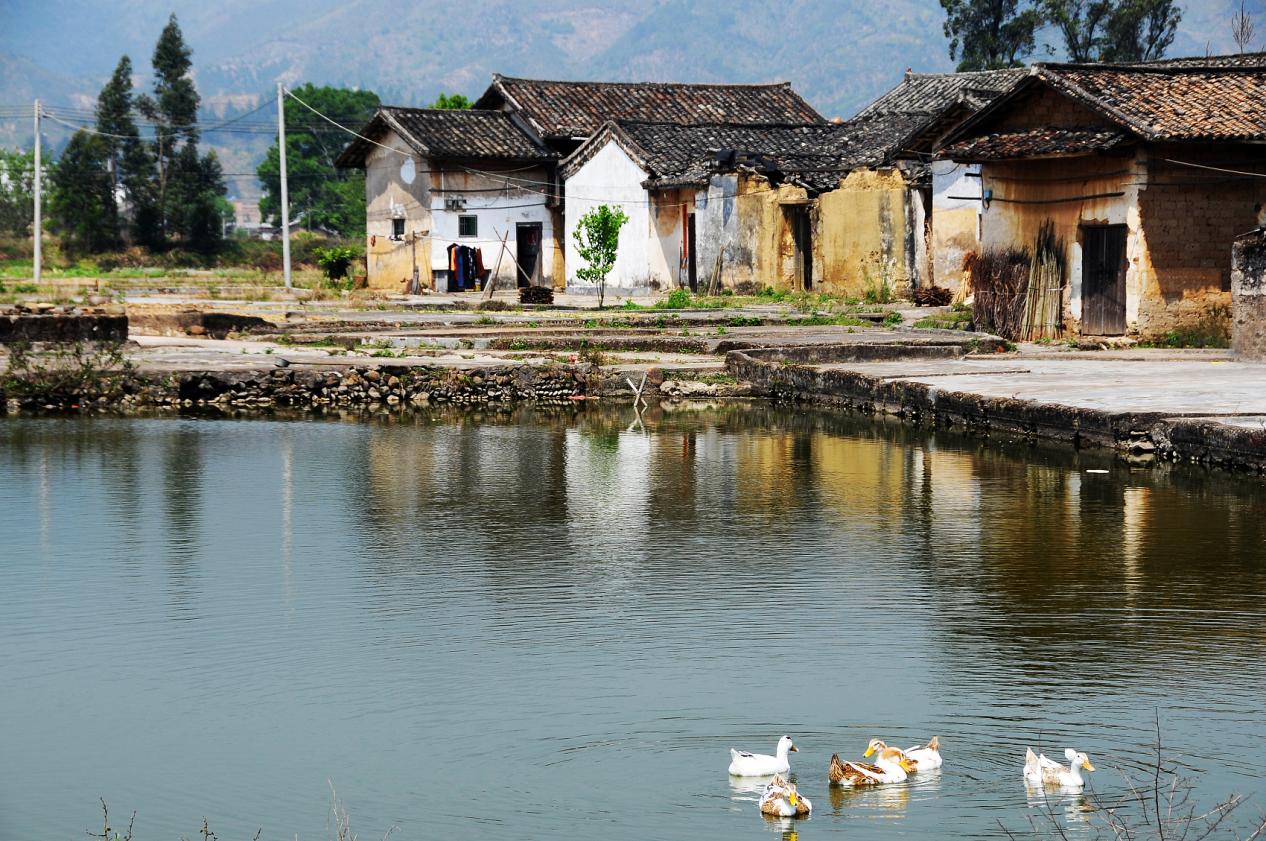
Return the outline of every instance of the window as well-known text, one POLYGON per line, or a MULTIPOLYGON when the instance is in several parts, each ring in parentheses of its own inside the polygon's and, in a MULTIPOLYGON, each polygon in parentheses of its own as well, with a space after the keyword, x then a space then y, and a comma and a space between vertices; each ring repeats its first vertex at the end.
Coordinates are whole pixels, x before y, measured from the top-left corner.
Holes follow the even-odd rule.
POLYGON ((394 218, 392 221, 392 239, 403 239, 405 231, 405 218, 394 218))
POLYGON ((474 237, 478 236, 477 216, 473 215, 463 215, 458 217, 458 231, 459 237, 474 237))

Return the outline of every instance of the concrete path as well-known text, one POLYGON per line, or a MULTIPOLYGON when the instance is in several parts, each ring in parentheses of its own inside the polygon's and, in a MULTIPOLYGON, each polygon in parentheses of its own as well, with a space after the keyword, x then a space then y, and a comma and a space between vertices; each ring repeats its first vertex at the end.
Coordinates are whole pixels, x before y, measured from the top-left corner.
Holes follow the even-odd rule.
POLYGON ((1120 413, 1161 413, 1175 417, 1208 417, 1227 422, 1228 417, 1241 416, 1235 423, 1254 423, 1253 419, 1266 414, 1266 365, 1233 361, 1225 351, 1185 350, 1142 350, 1125 352, 1047 353, 1036 350, 993 357, 975 357, 931 362, 905 361, 827 365, 820 367, 856 371, 883 379, 919 382, 946 392, 959 392, 1120 413))

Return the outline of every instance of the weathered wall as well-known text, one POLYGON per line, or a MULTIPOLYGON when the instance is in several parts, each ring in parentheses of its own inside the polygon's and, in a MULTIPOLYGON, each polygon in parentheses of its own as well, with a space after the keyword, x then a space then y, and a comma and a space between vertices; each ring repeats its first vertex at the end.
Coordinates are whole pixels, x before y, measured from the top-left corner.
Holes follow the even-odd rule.
POLYGON ((694 212, 694 191, 673 189, 646 193, 650 202, 650 238, 649 250, 652 256, 652 277, 649 283, 662 289, 670 289, 687 283, 685 232, 688 214, 694 212))
POLYGON ((568 290, 579 292, 593 291, 595 285, 576 278, 576 269, 586 266, 576 247, 574 233, 583 214, 603 204, 621 208, 630 220, 621 230, 615 265, 607 280, 608 291, 647 291, 652 280, 663 280, 668 274, 661 249, 650 247, 657 240, 647 192, 641 185, 648 176, 618 144, 613 141, 608 143, 565 181, 565 260, 568 290))
POLYGON ((1186 329, 1225 329, 1231 313, 1231 249, 1235 238, 1257 225, 1261 206, 1266 203, 1266 178, 1236 175, 1172 163, 1176 161, 1235 170, 1266 173, 1266 157, 1260 147, 1237 147, 1229 144, 1155 146, 1149 150, 1146 189, 1139 193, 1139 211, 1148 246, 1143 266, 1145 275, 1138 316, 1137 333, 1148 338, 1186 329))
POLYGON ((1266 179, 1222 175, 1170 163, 1166 159, 1199 163, 1217 161, 1225 168, 1266 171, 1266 163, 1251 159, 1251 148, 1237 156, 1235 147, 1183 147, 1141 149, 1132 157, 1100 156, 985 164, 982 183, 994 196, 982 216, 983 247, 1032 246, 1039 224, 1049 217, 1067 244, 1068 281, 1065 296, 1066 327, 1079 333, 1082 308, 1082 260, 1080 224, 1123 224, 1127 226, 1126 318, 1127 334, 1147 340, 1188 329, 1225 329, 1230 307, 1230 248, 1235 236, 1255 226, 1266 198, 1266 179))
MULTIPOLYGON (((504 167, 484 161, 467 161, 465 169, 459 163, 434 161, 419 156, 392 131, 380 141, 395 152, 376 146, 366 159, 367 238, 366 247, 369 288, 403 293, 416 261, 422 286, 435 288, 434 270, 448 270, 448 246, 454 242, 481 248, 488 269, 496 267, 500 236, 508 232, 507 249, 517 259, 515 230, 518 223, 541 222, 543 230, 540 275, 545 282, 562 271, 562 254, 557 250, 554 228, 558 214, 546 206, 549 174, 545 168, 504 167), (476 215, 479 233, 473 237, 458 237, 458 215, 476 215), (404 218, 406 235, 401 239, 392 239, 394 218, 404 218), (446 210, 446 199, 464 200, 464 210, 446 210)), ((503 287, 516 284, 514 262, 507 256, 498 272, 498 283, 503 287)))
POLYGON ((1014 132, 1040 127, 1080 128, 1084 127, 1109 125, 1108 121, 1073 100, 1049 88, 1040 88, 1033 91, 1022 100, 1014 102, 1004 111, 978 125, 974 133, 1014 132))
POLYGON ((1140 184, 1145 180, 1146 162, 1126 157, 1084 157, 990 163, 982 165, 982 188, 992 192, 991 204, 981 213, 982 248, 1020 247, 1032 251, 1039 227, 1047 218, 1054 223, 1057 235, 1066 243, 1065 323, 1068 328, 1078 333, 1082 302, 1082 256, 1079 227, 1082 223, 1127 225, 1126 319, 1128 331, 1137 324, 1140 293, 1144 286, 1146 241, 1140 226, 1136 204, 1140 184))
POLYGON ((922 252, 923 214, 916 195, 908 191, 904 175, 896 169, 860 170, 849 173, 837 189, 819 195, 815 248, 817 282, 815 288, 834 294, 860 297, 869 284, 887 282, 896 290, 908 290, 919 277, 919 257, 922 252))
POLYGON ((1266 361, 1266 228, 1238 238, 1233 247, 1231 290, 1233 302, 1232 317, 1232 348, 1239 357, 1251 360, 1266 361))
POLYGON ((933 183, 933 202, 931 248, 931 274, 933 283, 938 286, 957 290, 962 282, 962 267, 965 256, 979 249, 981 179, 979 164, 967 164, 950 161, 936 161, 931 164, 933 183))
POLYGON ((515 287, 517 280, 515 261, 519 260, 516 231, 519 224, 539 223, 542 227, 542 240, 538 266, 523 266, 540 284, 551 285, 556 271, 560 271, 564 256, 558 251, 554 226, 558 214, 547 207, 550 173, 543 167, 505 166, 484 161, 432 162, 430 207, 433 226, 431 231, 430 266, 433 270, 447 270, 449 265, 448 245, 455 243, 481 249, 486 269, 497 271, 497 286, 502 289, 515 287), (459 237, 459 216, 477 216, 477 234, 472 237, 459 237), (461 210, 446 210, 446 200, 459 200, 465 204, 461 210), (497 265, 503 235, 506 239, 507 256, 497 265))
MULTIPOLYGON (((409 235, 432 229, 429 162, 420 158, 392 131, 379 141, 393 151, 375 146, 366 158, 366 199, 367 203, 366 246, 368 281, 370 288, 403 293, 407 281, 412 275, 415 245, 409 235), (403 240, 392 240, 393 218, 404 217, 406 235, 403 240)), ((416 257, 423 283, 429 284, 430 240, 420 239, 416 243, 416 257)))

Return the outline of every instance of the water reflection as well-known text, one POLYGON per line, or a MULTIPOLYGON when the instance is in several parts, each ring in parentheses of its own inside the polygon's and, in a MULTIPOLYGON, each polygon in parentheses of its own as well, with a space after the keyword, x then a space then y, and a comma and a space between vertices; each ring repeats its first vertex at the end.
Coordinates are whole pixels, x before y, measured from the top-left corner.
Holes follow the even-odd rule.
MULTIPOLYGON (((226 805, 222 835, 321 835, 326 779, 334 776, 365 836, 399 822, 413 835, 473 835, 492 825, 518 838, 555 832, 565 792, 585 791, 590 814, 566 813, 569 831, 595 837, 751 838, 808 833, 810 824, 758 820, 756 806, 764 781, 721 781, 726 747, 804 735, 795 779, 814 804, 813 830, 850 824, 860 837, 997 837, 1047 806, 1069 832, 1094 820, 1084 798, 1026 794, 1020 776, 1024 745, 1076 744, 1113 769, 1141 769, 1150 761, 1156 708, 1180 759, 1213 793, 1263 792, 1262 771, 1243 758, 1216 756, 1218 744, 1260 744, 1265 727, 1266 498, 1259 483, 1177 467, 1135 472, 1100 455, 993 444, 779 407, 729 405, 694 412, 689 406, 448 415, 423 413, 309 422, 0 420, 0 528, 10 541, 0 573, 0 634, 12 644, 0 709, 0 741, 23 761, 0 769, 0 784, 16 805, 0 818, 0 838, 55 834, 76 835, 91 823, 96 795, 139 809, 154 834, 190 835, 206 806, 193 792, 215 790, 226 805), (945 770, 858 792, 825 785, 827 758, 880 732, 953 736, 945 770), (445 784, 469 793, 460 815, 446 815, 427 798, 445 784), (101 605, 126 605, 114 621, 100 622, 101 605)), ((1119 777, 1100 773, 1094 793, 1120 796, 1119 777)))

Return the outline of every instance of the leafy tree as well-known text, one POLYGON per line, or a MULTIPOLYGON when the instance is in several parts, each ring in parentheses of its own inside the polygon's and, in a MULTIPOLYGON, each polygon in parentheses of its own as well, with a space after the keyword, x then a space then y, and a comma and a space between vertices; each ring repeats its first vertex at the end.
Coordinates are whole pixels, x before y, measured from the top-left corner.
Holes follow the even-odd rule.
POLYGON ((958 60, 957 70, 962 71, 994 69, 1018 66, 1035 50, 1037 29, 1043 24, 1043 16, 1032 0, 939 0, 947 15, 943 30, 950 39, 950 57, 958 60))
POLYGON ((471 101, 463 95, 459 94, 446 95, 443 91, 438 96, 436 100, 426 107, 434 109, 459 110, 468 109, 472 107, 471 101))
POLYGON ((34 152, 17 152, 0 149, 0 231, 23 237, 29 234, 33 218, 34 152))
POLYGON ((594 283, 598 286, 599 308, 603 306, 607 274, 613 269, 617 254, 620 228, 629 221, 623 210, 603 204, 582 215, 574 232, 574 236, 580 257, 589 265, 576 270, 577 278, 594 283))
POLYGON ((116 239, 121 239, 125 227, 129 227, 138 239, 143 238, 144 230, 137 229, 152 225, 154 216, 153 195, 154 166, 144 143, 141 139, 133 115, 135 105, 131 78, 133 70, 130 58, 125 55, 120 60, 112 76, 99 94, 96 110, 96 126, 106 147, 113 189, 109 206, 111 226, 116 239), (131 213, 121 212, 117 202, 121 187, 131 213), (131 217, 131 226, 125 226, 123 219, 131 217))
POLYGON ((1103 61, 1123 63, 1155 60, 1163 57, 1174 39, 1177 27, 1182 17, 1182 9, 1175 5, 1175 0, 1121 0, 1119 7, 1115 10, 1106 27, 1105 42, 1101 57, 1103 61))
MULTIPOLYGON (((342 150, 345 136, 289 96, 284 103, 286 127, 289 215, 292 220, 301 220, 305 227, 330 229, 344 234, 363 233, 365 222, 365 184, 363 171, 335 169, 333 162, 342 150)), ((314 85, 308 83, 294 90, 295 96, 343 126, 361 127, 370 120, 381 102, 373 92, 314 85)), ((260 203, 261 214, 275 224, 280 224, 280 166, 278 145, 274 142, 256 171, 265 191, 260 203)))
POLYGON ((1083 63, 1097 61, 1102 48, 1103 30, 1110 18, 1113 7, 1112 0, 1045 0, 1043 7, 1047 20, 1057 28, 1063 40, 1068 59, 1072 63, 1083 63))
POLYGON ((93 252, 105 250, 118 244, 116 232, 109 227, 113 194, 113 184, 109 164, 109 148, 100 136, 81 130, 75 133, 61 156, 51 178, 50 219, 61 232, 67 250, 93 252))

